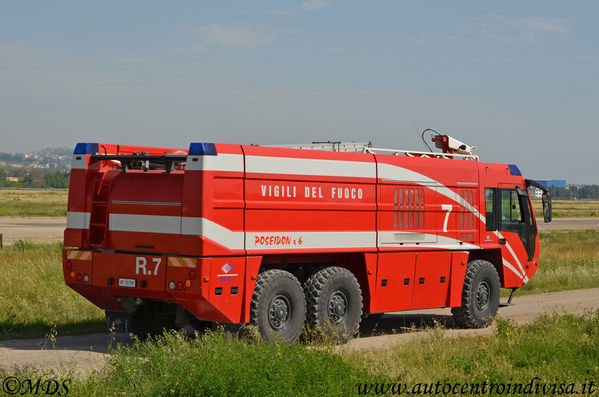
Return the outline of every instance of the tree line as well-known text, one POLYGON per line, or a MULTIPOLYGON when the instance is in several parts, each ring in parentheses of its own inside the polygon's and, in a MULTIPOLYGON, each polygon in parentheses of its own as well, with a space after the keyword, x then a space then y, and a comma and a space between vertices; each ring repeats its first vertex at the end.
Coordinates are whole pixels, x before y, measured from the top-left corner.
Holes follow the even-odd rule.
POLYGON ((567 187, 550 187, 549 190, 551 194, 553 199, 558 200, 599 200, 599 185, 570 185, 567 187))
POLYGON ((32 169, 24 168, 16 168, 4 169, 0 168, 0 188, 45 188, 66 189, 69 185, 70 171, 68 170, 43 169, 37 168, 32 169), (14 177, 18 178, 18 181, 10 181, 7 177, 14 177))

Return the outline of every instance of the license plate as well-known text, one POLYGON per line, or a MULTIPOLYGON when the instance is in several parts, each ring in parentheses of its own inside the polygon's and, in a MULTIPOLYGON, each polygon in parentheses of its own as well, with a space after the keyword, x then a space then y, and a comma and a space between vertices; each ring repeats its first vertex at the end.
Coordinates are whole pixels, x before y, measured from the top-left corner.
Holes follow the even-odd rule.
POLYGON ((119 286, 122 287, 130 287, 135 288, 136 286, 136 281, 135 279, 119 278, 118 283, 119 286))

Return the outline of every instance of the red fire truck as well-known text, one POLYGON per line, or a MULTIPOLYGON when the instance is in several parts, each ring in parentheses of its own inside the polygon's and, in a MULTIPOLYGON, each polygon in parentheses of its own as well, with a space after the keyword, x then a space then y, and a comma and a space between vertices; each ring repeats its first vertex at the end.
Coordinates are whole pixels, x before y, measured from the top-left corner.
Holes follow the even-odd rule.
MULTIPOLYGON (((252 323, 264 337, 294 342, 307 324, 323 334, 343 339, 356 335, 363 315, 411 309, 451 307, 456 323, 470 328, 490 325, 500 305, 500 287, 514 290, 525 285, 538 269, 539 239, 527 186, 544 187, 524 178, 516 165, 481 163, 468 146, 450 137, 437 134, 433 139, 443 153, 376 149, 367 144, 322 143, 288 148, 230 144, 192 143, 188 150, 90 143, 78 143, 74 151, 68 201, 67 227, 64 234, 63 268, 66 284, 106 312, 108 325, 117 330, 145 334, 188 324, 199 330, 213 323, 252 323)), ((546 191, 543 198, 546 222, 550 220, 551 201, 546 191)))

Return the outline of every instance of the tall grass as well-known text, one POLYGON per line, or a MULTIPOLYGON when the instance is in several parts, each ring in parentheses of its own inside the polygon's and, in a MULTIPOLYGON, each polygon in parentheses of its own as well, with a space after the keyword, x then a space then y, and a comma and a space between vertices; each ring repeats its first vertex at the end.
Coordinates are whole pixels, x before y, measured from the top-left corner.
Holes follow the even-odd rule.
POLYGON ((589 230, 583 231, 548 232, 540 234, 540 254, 539 269, 526 286, 518 293, 537 293, 550 292, 574 289, 599 287, 599 231, 589 230))
POLYGON ((52 331, 60 335, 85 332, 101 331, 105 329, 102 311, 66 286, 63 278, 61 262, 61 244, 36 244, 20 241, 11 246, 4 247, 0 252, 0 339, 44 336, 52 331))
POLYGON ((385 378, 371 375, 365 369, 361 369, 324 349, 313 349, 298 344, 292 345, 269 342, 254 342, 244 339, 239 339, 223 333, 208 333, 194 340, 190 340, 176 333, 162 335, 153 342, 138 343, 130 347, 122 348, 111 357, 107 367, 98 370, 81 383, 75 383, 73 391, 74 395, 180 396, 253 396, 348 395, 358 381, 385 378))
POLYGON ((42 217, 57 216, 66 216, 68 191, 66 190, 10 190, 0 189, 0 216, 19 217, 42 216, 42 217))

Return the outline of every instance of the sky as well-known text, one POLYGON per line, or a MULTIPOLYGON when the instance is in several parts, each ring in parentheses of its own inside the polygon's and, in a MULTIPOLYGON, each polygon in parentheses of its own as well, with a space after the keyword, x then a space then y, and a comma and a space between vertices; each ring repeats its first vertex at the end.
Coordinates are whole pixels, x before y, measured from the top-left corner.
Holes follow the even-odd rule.
POLYGON ((516 163, 527 177, 541 179, 565 179, 570 183, 599 183, 599 130, 599 1, 341 1, 337 0, 275 1, 56 1, 0 0, 0 152, 24 152, 46 147, 73 146, 79 141, 188 148, 190 142, 219 142, 249 144, 282 144, 332 140, 373 142, 375 147, 424 150, 419 132, 428 127, 477 147, 482 162, 516 163))

